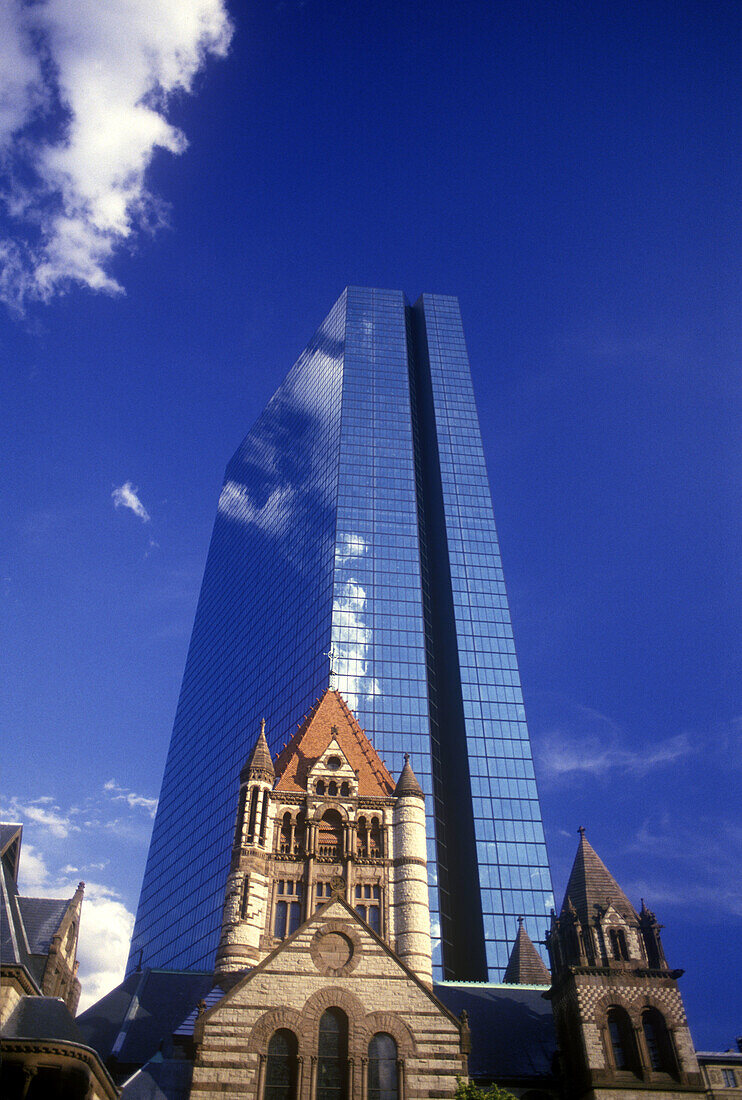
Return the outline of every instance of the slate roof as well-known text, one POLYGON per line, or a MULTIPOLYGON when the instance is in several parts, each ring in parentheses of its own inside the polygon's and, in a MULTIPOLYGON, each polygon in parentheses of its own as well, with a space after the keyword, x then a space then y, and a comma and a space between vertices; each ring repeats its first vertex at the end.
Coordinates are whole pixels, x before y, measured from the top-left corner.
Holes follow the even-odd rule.
POLYGON ((29 898, 19 895, 17 879, 22 831, 22 826, 3 824, 0 828, 0 849, 2 853, 2 872, 0 878, 0 956, 4 965, 23 966, 36 984, 40 986, 47 963, 47 957, 51 942, 68 909, 72 899, 29 898))
POLYGON ((275 773, 272 759, 265 735, 265 720, 263 719, 257 740, 240 774, 240 779, 243 781, 249 777, 250 770, 254 768, 265 772, 274 777, 275 773))
POLYGON ((638 921, 638 916, 634 908, 618 884, 587 840, 582 828, 578 849, 567 886, 561 912, 562 917, 569 909, 569 902, 573 906, 580 921, 585 924, 596 918, 596 908, 607 908, 610 903, 627 920, 638 921))
POLYGON ((410 764, 410 757, 409 753, 405 753, 405 763, 394 791, 396 796, 415 795, 424 798, 423 792, 410 764))
POLYGON ((136 1071, 123 1085, 121 1095, 124 1100, 189 1100, 193 1066, 191 1062, 183 1059, 167 1059, 158 1054, 141 1069, 136 1071))
POLYGON ((275 771, 279 778, 275 789, 281 791, 306 792, 308 771, 317 762, 334 737, 352 768, 358 773, 358 789, 360 797, 388 797, 394 793, 394 780, 339 692, 328 688, 308 713, 291 739, 283 748, 275 763, 275 771))
POLYGON ((75 1043, 79 1045, 86 1045, 84 1040, 64 1002, 59 998, 36 996, 26 996, 21 998, 3 1027, 2 1035, 4 1039, 14 1038, 55 1040, 75 1043))
POLYGON ((69 900, 42 898, 30 898, 18 896, 18 903, 30 951, 34 954, 47 954, 53 937, 58 928, 70 904, 69 900))
POLYGON ((529 985, 544 984, 549 985, 551 980, 549 971, 537 951, 524 926, 523 918, 519 917, 519 929, 509 959, 503 980, 505 984, 524 984, 529 985))
POLYGON ((434 984, 434 993, 457 1017, 466 1009, 472 1040, 472 1049, 469 1061, 469 1072, 472 1077, 483 1082, 496 1080, 509 1083, 543 1080, 551 1076, 553 1059, 557 1049, 556 1037, 551 1005, 543 996, 544 989, 474 983, 446 983, 434 984))
POLYGON ((156 1054, 163 1039, 167 1040, 213 986, 213 974, 204 972, 153 970, 149 968, 128 975, 123 982, 94 1005, 78 1016, 76 1021, 85 1042, 99 1053, 105 1062, 113 1055, 123 1065, 142 1066, 156 1054))

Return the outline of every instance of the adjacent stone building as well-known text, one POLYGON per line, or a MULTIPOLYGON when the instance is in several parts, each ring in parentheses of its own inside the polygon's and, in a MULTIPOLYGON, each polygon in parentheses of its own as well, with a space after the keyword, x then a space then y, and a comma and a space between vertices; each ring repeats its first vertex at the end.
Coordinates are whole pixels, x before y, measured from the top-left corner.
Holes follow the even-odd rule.
POLYGON ((30 898, 20 895, 18 884, 23 826, 3 823, 0 827, 0 847, 2 858, 0 921, 0 1044, 2 1048, 0 1092, 4 1100, 111 1100, 119 1093, 96 1051, 86 1044, 73 1019, 80 995, 80 984, 77 978, 77 949, 84 884, 80 883, 71 899, 30 898))
POLYGON ((590 845, 583 830, 559 917, 554 914, 547 942, 552 964, 552 987, 550 992, 565 1077, 575 1100, 627 1100, 650 1092, 663 1100, 705 1092, 677 982, 683 971, 669 968, 665 958, 657 920, 643 903, 639 914, 590 845))

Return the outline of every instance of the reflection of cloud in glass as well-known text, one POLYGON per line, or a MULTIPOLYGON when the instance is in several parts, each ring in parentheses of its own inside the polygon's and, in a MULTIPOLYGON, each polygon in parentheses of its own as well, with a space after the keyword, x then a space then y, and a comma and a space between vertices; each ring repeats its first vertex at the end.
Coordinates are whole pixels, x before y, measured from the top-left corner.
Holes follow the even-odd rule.
MULTIPOLYGON (((281 388, 274 396, 230 463, 218 506, 219 514, 224 518, 283 541, 282 553, 293 560, 292 545, 285 537, 293 525, 300 529, 320 531, 319 515, 333 506, 334 479, 321 476, 327 464, 328 443, 339 429, 340 404, 337 395, 342 376, 342 343, 320 330, 310 348, 301 356, 281 388)), ((295 562, 301 569, 307 556, 306 546, 295 562)))
POLYGON ((254 505, 248 488, 228 479, 224 485, 218 503, 219 512, 229 518, 247 525, 252 524, 266 533, 276 536, 285 534, 291 524, 295 508, 296 491, 288 485, 275 488, 261 507, 254 505))
POLYGON ((333 605, 333 642, 339 654, 337 669, 338 675, 338 687, 351 709, 357 709, 361 700, 381 693, 378 681, 372 678, 369 671, 369 659, 372 636, 372 630, 366 619, 368 601, 365 589, 356 576, 350 574, 357 572, 352 563, 359 563, 368 552, 368 544, 361 535, 338 533, 335 558, 336 574, 335 595, 333 605))

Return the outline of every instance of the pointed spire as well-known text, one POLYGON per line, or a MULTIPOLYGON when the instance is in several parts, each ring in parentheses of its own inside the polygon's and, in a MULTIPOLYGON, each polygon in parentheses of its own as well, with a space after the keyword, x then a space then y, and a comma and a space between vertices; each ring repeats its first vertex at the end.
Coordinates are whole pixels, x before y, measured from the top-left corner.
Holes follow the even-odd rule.
POLYGON ((597 908, 607 908, 610 903, 625 919, 636 921, 638 917, 631 903, 586 838, 585 829, 581 826, 579 830, 580 838, 578 848, 566 890, 561 915, 574 912, 584 926, 596 917, 597 908))
POLYGON ((405 796, 416 796, 424 799, 424 794, 421 788, 410 764, 410 753, 404 753, 405 763, 396 786, 394 793, 396 797, 405 796))
POLYGON ((503 980, 507 984, 547 985, 551 982, 550 974, 524 927, 524 920, 521 915, 518 919, 519 925, 518 932, 513 946, 503 980))
POLYGON ((240 773, 240 779, 243 783, 256 773, 272 780, 275 776, 272 759, 265 735, 265 719, 263 717, 259 734, 254 747, 240 773))

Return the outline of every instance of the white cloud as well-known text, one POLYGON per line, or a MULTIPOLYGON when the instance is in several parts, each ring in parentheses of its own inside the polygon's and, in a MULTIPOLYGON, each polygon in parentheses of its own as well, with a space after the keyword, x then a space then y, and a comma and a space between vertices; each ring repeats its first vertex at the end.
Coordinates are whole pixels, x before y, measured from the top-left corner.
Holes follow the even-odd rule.
MULTIPOLYGON (((126 481, 121 487, 115 487, 111 495, 116 508, 123 507, 130 509, 136 516, 146 523, 150 522, 151 518, 147 510, 144 506, 138 495, 138 487, 132 485, 131 481, 126 481)), ((152 540, 149 545, 153 545, 152 540)))
POLYGON ((60 839, 65 839, 73 832, 79 832, 80 828, 72 819, 69 813, 64 811, 47 796, 25 801, 12 797, 7 807, 3 809, 3 815, 6 820, 20 820, 26 822, 30 821, 47 831, 54 837, 60 839))
POLYGON ((75 283, 113 294, 123 290, 109 270, 115 250, 143 230, 153 230, 166 223, 164 204, 147 189, 146 172, 158 147, 177 155, 187 148, 186 136, 168 121, 167 111, 174 94, 192 91, 194 79, 210 57, 225 57, 233 31, 222 0, 80 0, 49 0, 45 3, 6 0, 0 7, 0 149, 6 178, 3 199, 16 230, 14 237, 0 242, 0 297, 19 310, 28 298, 46 300, 75 283))
POLYGON ((150 817, 154 818, 158 803, 157 799, 137 794, 126 788, 121 787, 115 780, 111 779, 104 784, 103 790, 115 801, 125 801, 131 809, 141 808, 145 810, 150 817))
MULTIPOLYGON (((134 922, 134 914, 129 911, 114 890, 98 882, 87 882, 81 916, 78 953, 79 969, 78 975, 82 989, 79 1011, 83 1011, 123 979, 134 922)), ((22 848, 19 885, 22 893, 28 896, 70 898, 73 894, 78 882, 67 876, 80 873, 77 868, 66 866, 56 873, 50 869, 43 855, 35 846, 25 843, 22 848)))
POLYGON ((694 751, 689 738, 686 734, 680 734, 652 744, 645 748, 628 748, 614 735, 608 738, 589 737, 575 737, 557 730, 541 738, 536 748, 540 774, 549 779, 558 779, 583 773, 600 778, 616 771, 641 776, 658 766, 671 764, 694 751))

